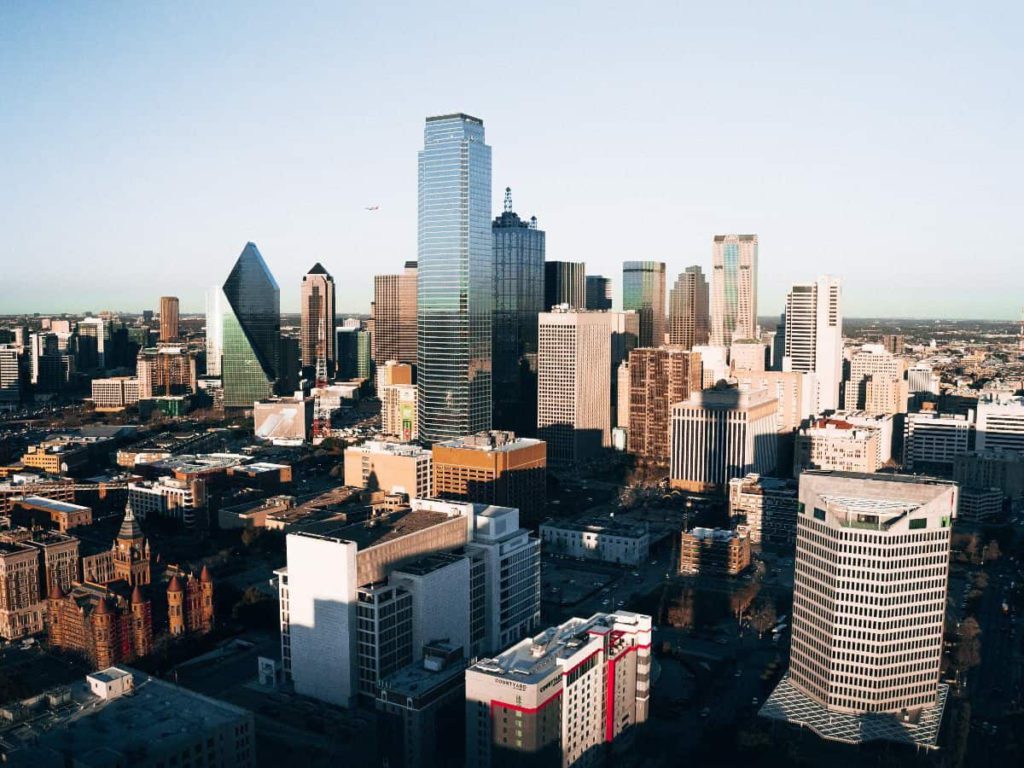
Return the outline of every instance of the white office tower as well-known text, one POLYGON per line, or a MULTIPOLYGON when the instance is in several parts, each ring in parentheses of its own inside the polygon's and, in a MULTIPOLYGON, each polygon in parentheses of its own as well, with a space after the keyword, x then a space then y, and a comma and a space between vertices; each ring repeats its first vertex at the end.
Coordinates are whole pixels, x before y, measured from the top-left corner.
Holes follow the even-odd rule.
POLYGON ((976 428, 976 447, 978 451, 994 449, 1012 450, 1024 454, 1024 398, 994 394, 978 402, 976 428))
POLYGON ((952 473, 956 456, 966 454, 969 449, 973 418, 973 411, 966 414, 943 414, 931 409, 906 415, 904 438, 904 466, 907 472, 937 474, 948 477, 952 473))
POLYGON ((958 488, 955 483, 907 476, 806 472, 800 477, 790 668, 759 714, 813 729, 822 738, 850 743, 878 740, 898 741, 935 749, 948 687, 939 683, 950 553, 951 526, 957 510, 958 488))
POLYGON ((839 278, 825 276, 812 283, 795 284, 786 299, 783 369, 803 373, 814 372, 816 381, 815 409, 817 413, 838 410, 843 355, 841 302, 839 278))
MULTIPOLYGON (((483 659, 466 670, 466 761, 469 766, 527 765, 546 766, 589 766, 602 764, 610 747, 613 755, 629 748, 633 727, 647 721, 650 694, 651 640, 651 616, 622 611, 609 614, 597 614, 589 619, 575 618, 518 643, 492 659, 483 659)), ((615 764, 613 756, 608 756, 610 766, 615 764)))
POLYGON ((909 394, 924 393, 928 393, 936 395, 940 394, 940 377, 935 374, 931 366, 925 363, 918 363, 908 369, 907 373, 908 389, 909 394))
POLYGON ((205 334, 206 376, 220 376, 223 350, 223 318, 226 301, 221 286, 207 288, 205 300, 205 334))
POLYGON ((715 235, 713 244, 711 296, 711 345, 727 347, 736 339, 748 340, 757 338, 757 277, 758 243, 757 235, 715 235))
POLYGON ((341 706, 374 701, 381 679, 422 658, 423 645, 442 638, 461 648, 466 658, 495 651, 535 630, 540 620, 540 542, 520 527, 517 509, 435 499, 414 499, 410 510, 381 514, 364 523, 334 526, 328 522, 315 527, 323 533, 304 531, 287 535, 287 567, 279 570, 282 667, 297 693, 341 706))
POLYGON ((539 313, 537 436, 547 442, 549 463, 555 466, 571 466, 594 456, 603 448, 610 447, 611 423, 611 380, 612 316, 617 313, 562 311, 539 313))

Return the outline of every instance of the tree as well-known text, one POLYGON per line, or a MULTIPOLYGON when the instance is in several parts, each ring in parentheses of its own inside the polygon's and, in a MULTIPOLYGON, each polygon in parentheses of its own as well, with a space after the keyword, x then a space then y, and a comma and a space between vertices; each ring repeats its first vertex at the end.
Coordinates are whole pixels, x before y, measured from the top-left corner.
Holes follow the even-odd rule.
POLYGON ((668 608, 667 616, 668 622, 671 626, 683 629, 687 629, 693 627, 694 617, 694 594, 692 589, 686 589, 668 608))
POLYGON ((999 559, 1001 555, 1001 553, 998 542, 994 539, 989 541, 982 552, 981 558, 983 563, 988 562, 993 562, 999 559))
POLYGON ((974 588, 978 590, 983 590, 987 588, 989 581, 987 574, 982 572, 973 573, 971 577, 974 588))
POLYGON ((730 607, 737 621, 740 621, 743 615, 749 608, 758 594, 760 589, 759 585, 755 582, 748 582, 739 589, 730 595, 730 607))
POLYGON ((980 637, 981 631, 977 621, 972 617, 968 617, 957 627, 957 646, 954 659, 957 669, 958 678, 968 670, 981 663, 980 646, 980 637))
POLYGON ((758 632, 759 640, 776 622, 778 617, 774 603, 771 598, 763 598, 758 604, 751 615, 751 624, 758 632))

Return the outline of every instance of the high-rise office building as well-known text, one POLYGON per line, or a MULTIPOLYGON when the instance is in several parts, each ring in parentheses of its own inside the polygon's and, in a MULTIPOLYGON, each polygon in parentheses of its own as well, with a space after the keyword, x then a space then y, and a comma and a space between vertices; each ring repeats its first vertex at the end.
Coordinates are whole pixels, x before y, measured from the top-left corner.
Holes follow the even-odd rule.
POLYGON ((656 348, 638 348, 631 351, 629 357, 630 388, 628 437, 630 452, 647 461, 666 465, 670 455, 670 429, 673 404, 687 400, 692 393, 701 389, 701 370, 700 355, 680 347, 671 346, 656 348))
POLYGON ((665 297, 666 287, 665 266, 664 262, 642 261, 626 261, 623 265, 622 308, 624 311, 635 310, 640 317, 638 347, 657 347, 665 343, 665 297))
POLYGON ((906 362, 903 358, 894 356, 880 345, 867 344, 851 356, 847 377, 844 382, 844 410, 851 411, 862 410, 872 414, 888 413, 893 414, 906 412, 908 395, 907 384, 905 378, 906 362))
POLYGON ((494 300, 493 269, 494 246, 491 225, 491 149, 485 142, 483 121, 461 113, 426 118, 423 149, 419 152, 418 197, 418 368, 417 377, 420 438, 429 443, 490 429, 492 416, 491 391, 491 329, 494 300))
POLYGON ((323 356, 328 376, 334 373, 336 361, 335 344, 335 281, 318 261, 303 278, 301 286, 300 325, 300 355, 302 368, 315 369, 318 357, 323 356))
POLYGON ((906 476, 806 472, 800 477, 790 668, 759 714, 810 728, 823 738, 851 743, 880 739, 908 742, 924 747, 935 748, 948 687, 940 683, 952 523, 957 511, 958 489, 954 483, 906 476))
POLYGON ((279 287, 255 244, 249 241, 239 256, 222 289, 223 293, 221 331, 222 335, 221 372, 223 383, 224 407, 229 408, 251 408, 256 401, 267 398, 273 393, 278 374, 278 360, 280 343, 280 296, 279 287))
POLYGON ((374 279, 374 300, 373 359, 378 365, 388 360, 392 360, 415 365, 417 357, 417 261, 407 261, 401 274, 376 275, 374 279))
POLYGON ((171 296, 160 297, 160 341, 173 341, 179 339, 179 298, 171 296))
POLYGON ((21 398, 21 379, 20 374, 19 351, 15 345, 3 344, 0 348, 0 403, 18 403, 21 398))
POLYGON ((336 328, 337 375, 339 379, 348 380, 359 378, 364 379, 370 379, 373 373, 372 346, 372 337, 369 331, 353 326, 336 328))
POLYGON ((522 518, 532 524, 538 522, 546 508, 547 455, 545 442, 536 439, 517 437, 513 432, 493 431, 433 444, 433 494, 438 497, 518 508, 522 518))
POLYGON ((186 347, 175 345, 163 345, 159 347, 140 350, 136 363, 138 386, 138 399, 148 399, 156 397, 194 393, 197 387, 196 360, 186 347))
POLYGON ((0 590, 0 638, 15 640, 43 631, 45 611, 44 597, 40 593, 39 560, 37 550, 23 542, 0 540, 0 583, 4 588, 0 590))
POLYGON ((92 317, 87 317, 77 323, 76 334, 79 339, 95 339, 94 346, 90 343, 90 351, 94 350, 95 357, 82 355, 84 359, 77 361, 79 370, 105 367, 105 354, 106 326, 102 318, 92 317))
POLYGON ((709 287, 701 268, 697 266, 689 266, 680 274, 670 292, 669 313, 669 329, 670 343, 689 349, 695 346, 708 344, 710 333, 710 324, 709 287))
POLYGON ((223 291, 219 286, 213 286, 207 289, 205 296, 205 372, 207 376, 220 377, 222 368, 224 311, 226 303, 223 291))
POLYGON ((547 311, 552 308, 564 305, 572 309, 583 309, 586 302, 586 283, 585 264, 581 262, 555 261, 547 261, 544 265, 544 304, 543 311, 547 311))
POLYGON ((810 373, 771 371, 758 372, 754 371, 733 372, 733 378, 741 390, 771 389, 778 401, 777 424, 780 433, 790 433, 799 428, 803 420, 815 415, 813 386, 814 375, 810 373))
POLYGON ((610 446, 611 414, 611 354, 612 338, 610 316, 616 313, 598 312, 552 311, 539 315, 538 392, 538 436, 547 443, 549 464, 560 466, 571 466, 592 457, 602 448, 610 446))
POLYGON ((814 372, 816 385, 815 408, 817 413, 837 410, 839 406, 839 393, 842 376, 842 321, 839 278, 821 277, 815 283, 794 284, 787 297, 785 315, 783 371, 814 372))
POLYGON ((933 409, 927 409, 919 412, 907 414, 904 426, 904 467, 909 472, 947 477, 952 475, 956 457, 969 451, 971 447, 973 419, 969 415, 941 413, 933 409))
POLYGON ((492 223, 494 250, 494 308, 492 334, 493 419, 495 428, 510 429, 522 434, 532 434, 536 428, 536 363, 538 314, 544 310, 545 270, 545 233, 537 227, 537 219, 523 220, 512 209, 511 189, 506 188, 504 210, 492 223))
POLYGON ((612 310, 612 290, 610 278, 598 275, 587 275, 585 286, 585 299, 586 309, 591 310, 612 310))
POLYGON ((672 405, 672 423, 670 481, 672 487, 694 492, 724 490, 732 479, 754 472, 769 475, 777 465, 778 440, 776 416, 778 403, 772 390, 743 391, 734 387, 718 385, 712 389, 692 393, 689 400, 672 405))
POLYGON ((882 435, 879 430, 855 425, 841 418, 822 418, 811 421, 800 429, 795 437, 794 458, 794 476, 799 477, 804 470, 828 470, 867 473, 875 472, 883 466, 880 460, 882 435))
POLYGON ((729 346, 734 339, 756 339, 757 321, 757 294, 758 240, 757 235, 716 235, 713 242, 711 300, 711 345, 729 346))
POLYGON ((620 610, 609 614, 597 614, 588 619, 575 618, 522 641, 491 659, 481 659, 466 670, 466 764, 470 766, 535 766, 539 768, 602 765, 606 756, 610 765, 631 744, 630 731, 647 720, 650 700, 651 617, 620 610))

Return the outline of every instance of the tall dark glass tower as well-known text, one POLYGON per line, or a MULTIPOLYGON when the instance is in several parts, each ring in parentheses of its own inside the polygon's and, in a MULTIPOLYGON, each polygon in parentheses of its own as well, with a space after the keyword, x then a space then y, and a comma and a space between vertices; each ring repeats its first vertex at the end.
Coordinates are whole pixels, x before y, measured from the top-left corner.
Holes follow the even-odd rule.
POLYGON ((530 436, 536 431, 536 360, 538 329, 538 313, 543 312, 545 233, 538 229, 536 216, 525 222, 512 210, 511 189, 506 187, 503 213, 494 219, 492 226, 494 250, 494 305, 492 337, 494 428, 514 430, 520 436, 530 436))
POLYGON ((577 310, 585 308, 586 300, 586 286, 585 264, 581 262, 550 261, 545 264, 544 303, 544 312, 563 304, 577 310))
POLYGON ((494 300, 493 271, 493 235, 491 229, 491 148, 485 143, 483 121, 461 113, 426 118, 423 149, 419 153, 418 191, 417 358, 419 437, 428 443, 475 433, 491 427, 491 331, 494 300))
POLYGON ((611 310, 612 306, 611 279, 606 277, 598 275, 587 275, 585 284, 586 298, 586 308, 590 310, 611 310))
POLYGON ((272 395, 278 374, 278 360, 280 341, 280 302, 279 287, 254 243, 249 242, 242 251, 223 287, 222 334, 222 377, 225 408, 251 408, 254 402, 272 395))

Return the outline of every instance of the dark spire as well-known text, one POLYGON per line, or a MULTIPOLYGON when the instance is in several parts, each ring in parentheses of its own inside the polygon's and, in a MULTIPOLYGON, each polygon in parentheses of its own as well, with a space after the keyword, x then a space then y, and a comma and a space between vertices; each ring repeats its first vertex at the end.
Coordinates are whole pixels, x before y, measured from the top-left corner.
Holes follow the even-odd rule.
POLYGON ((126 507, 124 518, 118 533, 118 539, 143 539, 144 535, 141 528, 134 515, 130 502, 126 507))
POLYGON ((512 200, 510 187, 506 187, 504 199, 504 212, 509 213, 513 212, 512 200))
POLYGON ((308 274, 319 274, 328 275, 328 273, 324 267, 318 262, 309 270, 308 274))

